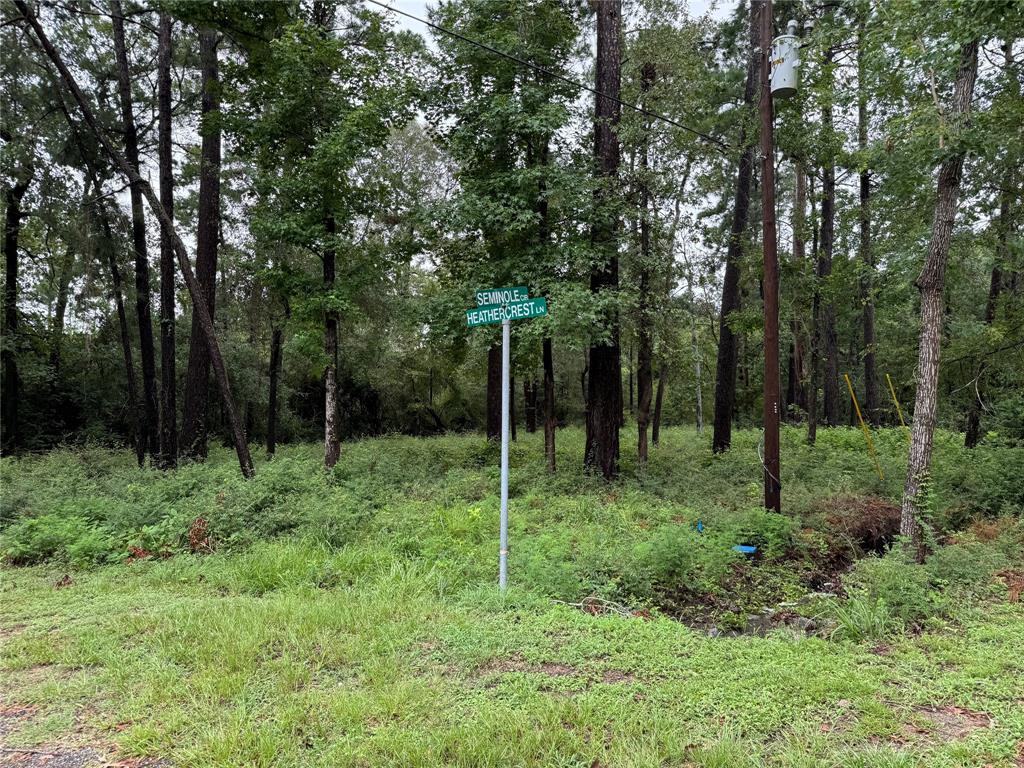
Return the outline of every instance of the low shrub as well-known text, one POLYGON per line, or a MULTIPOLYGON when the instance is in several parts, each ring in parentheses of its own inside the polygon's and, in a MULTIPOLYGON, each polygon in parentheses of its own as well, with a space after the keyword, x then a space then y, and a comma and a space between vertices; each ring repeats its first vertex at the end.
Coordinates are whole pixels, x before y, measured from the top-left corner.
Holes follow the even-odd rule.
POLYGON ((831 603, 829 615, 837 624, 831 636, 838 639, 844 639, 856 642, 868 640, 877 640, 896 628, 895 616, 884 598, 859 596, 845 601, 836 601, 831 603))
POLYGON ((956 543, 937 548, 927 559, 924 567, 932 584, 936 587, 959 593, 971 593, 991 584, 995 572, 1010 565, 1010 558, 998 547, 966 537, 956 543))
POLYGON ((944 597, 934 588, 929 570, 910 562, 904 554, 901 548, 897 547, 884 557, 867 557, 857 562, 846 577, 845 585, 851 601, 858 600, 875 607, 882 600, 896 627, 920 627, 925 620, 942 614, 946 608, 944 597))
POLYGON ((11 565, 28 565, 51 559, 82 567, 116 560, 123 552, 113 539, 109 531, 78 515, 49 514, 37 517, 22 518, 6 528, 0 536, 0 557, 11 565))

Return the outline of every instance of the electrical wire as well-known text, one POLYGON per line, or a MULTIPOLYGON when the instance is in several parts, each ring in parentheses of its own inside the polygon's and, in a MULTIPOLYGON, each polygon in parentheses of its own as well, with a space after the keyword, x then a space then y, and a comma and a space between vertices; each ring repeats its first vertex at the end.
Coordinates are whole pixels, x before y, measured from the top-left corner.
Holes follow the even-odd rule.
POLYGON ((579 81, 495 48, 415 15, 388 5, 380 0, 364 0, 367 2, 419 22, 435 30, 491 53, 591 93, 599 97, 611 100, 621 106, 626 107, 644 115, 678 128, 714 145, 720 151, 726 154, 731 148, 728 144, 719 139, 660 114, 602 92, 579 81))

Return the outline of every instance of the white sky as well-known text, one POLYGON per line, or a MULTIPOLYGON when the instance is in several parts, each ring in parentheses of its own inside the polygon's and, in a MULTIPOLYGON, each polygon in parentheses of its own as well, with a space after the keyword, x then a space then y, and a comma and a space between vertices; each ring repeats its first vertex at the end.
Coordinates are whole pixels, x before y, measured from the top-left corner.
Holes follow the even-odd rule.
MULTIPOLYGON (((710 11, 714 19, 724 19, 736 4, 734 0, 686 0, 690 16, 696 18, 710 11)), ((428 9, 436 5, 435 0, 381 0, 392 7, 422 18, 428 18, 428 9)), ((430 38, 429 30, 425 25, 397 14, 391 14, 401 28, 405 28, 423 35, 426 39, 430 38)), ((374 10, 381 10, 378 5, 374 10)))

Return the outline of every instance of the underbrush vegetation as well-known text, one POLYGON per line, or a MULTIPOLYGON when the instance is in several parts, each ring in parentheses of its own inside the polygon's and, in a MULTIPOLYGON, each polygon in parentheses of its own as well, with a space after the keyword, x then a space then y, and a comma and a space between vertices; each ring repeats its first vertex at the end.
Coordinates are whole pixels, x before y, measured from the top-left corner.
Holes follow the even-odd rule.
MULTIPOLYGON (((957 597, 991 584, 993 574, 1019 560, 1023 536, 1019 522, 1024 482, 975 483, 953 468, 967 464, 1003 479, 1024 463, 1024 449, 982 446, 968 453, 949 436, 938 436, 933 502, 938 541, 950 534, 940 526, 963 519, 996 521, 983 540, 967 531, 948 546, 938 546, 923 569, 904 562, 898 553, 857 560, 866 554, 885 555, 896 531, 903 432, 881 431, 878 440, 887 480, 876 479, 857 430, 826 430, 815 448, 804 445, 800 429, 784 431, 785 516, 761 510, 755 433, 739 433, 731 453, 712 457, 704 440, 684 430, 670 430, 646 468, 627 467, 622 481, 612 486, 579 471, 582 432, 568 429, 559 434, 559 473, 547 474, 537 436, 525 435, 513 445, 511 482, 512 568, 514 583, 543 597, 575 603, 591 595, 639 609, 654 607, 683 619, 738 615, 815 590, 845 588, 868 623, 887 628, 919 628, 926 619, 942 615, 957 597), (757 547, 753 557, 733 550, 736 544, 757 547)), ((187 465, 172 473, 138 469, 129 453, 89 447, 3 461, 4 494, 0 522, 0 557, 13 566, 51 561, 77 568, 193 553, 225 557, 233 552, 238 589, 258 593, 301 581, 321 588, 354 576, 364 560, 423 563, 442 575, 449 590, 490 584, 495 566, 497 447, 472 434, 425 439, 397 437, 360 441, 347 445, 343 462, 331 475, 322 471, 316 446, 288 446, 249 482, 240 479, 227 450, 218 451, 206 464, 187 465)))
POLYGON ((167 473, 137 467, 129 453, 88 447, 4 461, 0 527, 0 705, 30 702, 48 718, 20 732, 19 743, 35 745, 84 721, 129 754, 172 758, 173 764, 227 766, 441 765, 692 766, 1012 766, 1024 729, 1019 703, 1024 664, 1012 649, 1024 643, 1024 614, 1011 597, 1024 568, 1021 483, 978 489, 958 468, 974 460, 1012 474, 1024 459, 1019 448, 984 446, 967 453, 951 436, 939 435, 929 502, 935 522, 932 553, 922 566, 908 562, 895 542, 905 434, 883 431, 877 438, 886 481, 878 480, 854 430, 823 430, 811 448, 800 430, 783 430, 783 516, 760 509, 761 481, 756 432, 738 432, 731 453, 712 457, 707 440, 689 430, 669 429, 644 469, 626 465, 621 482, 610 485, 580 472, 583 436, 578 430, 559 431, 559 472, 546 473, 540 435, 524 435, 512 446, 510 591, 497 593, 498 448, 475 435, 373 439, 347 444, 337 471, 323 472, 318 446, 287 446, 249 482, 240 479, 231 453, 218 449, 207 463, 167 473), (927 717, 982 720, 979 710, 998 724, 950 738, 927 717), (758 548, 752 556, 733 550, 739 543, 758 548))

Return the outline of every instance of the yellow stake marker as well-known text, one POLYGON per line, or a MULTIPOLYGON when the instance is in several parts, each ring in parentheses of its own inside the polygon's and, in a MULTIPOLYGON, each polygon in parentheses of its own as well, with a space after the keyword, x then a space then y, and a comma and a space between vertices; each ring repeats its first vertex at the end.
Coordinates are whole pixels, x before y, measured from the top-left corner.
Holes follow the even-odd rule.
POLYGON ((906 424, 898 401, 894 389, 891 379, 888 373, 886 373, 886 377, 892 398, 901 424, 908 432, 908 438, 909 436, 909 429, 906 424))
POLYGON ((867 443, 868 449, 874 463, 880 479, 884 481, 884 475, 879 462, 870 434, 870 432, 865 423, 848 374, 844 374, 845 379, 863 432, 867 443))

